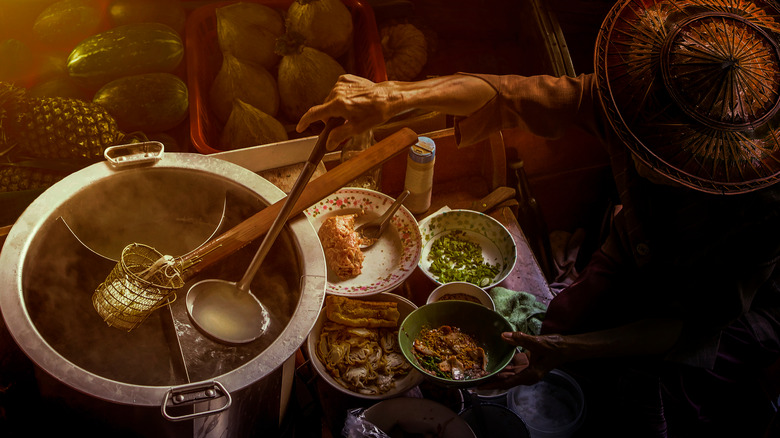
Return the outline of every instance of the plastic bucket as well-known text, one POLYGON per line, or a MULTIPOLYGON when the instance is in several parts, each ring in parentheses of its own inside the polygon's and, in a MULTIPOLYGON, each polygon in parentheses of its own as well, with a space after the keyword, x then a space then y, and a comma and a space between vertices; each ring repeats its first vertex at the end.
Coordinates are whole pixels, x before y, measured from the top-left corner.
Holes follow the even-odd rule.
POLYGON ((553 370, 545 376, 543 380, 534 385, 526 386, 522 385, 511 389, 507 395, 507 403, 510 409, 522 418, 530 433, 530 438, 564 438, 571 437, 580 427, 584 421, 586 409, 584 395, 580 386, 571 376, 559 370, 553 370))
POLYGON ((465 409, 459 414, 470 426, 477 438, 511 437, 514 438, 530 438, 529 431, 522 419, 514 412, 503 405, 491 403, 481 403, 478 408, 479 412, 476 411, 474 406, 465 409), (481 421, 478 415, 482 416, 481 421))

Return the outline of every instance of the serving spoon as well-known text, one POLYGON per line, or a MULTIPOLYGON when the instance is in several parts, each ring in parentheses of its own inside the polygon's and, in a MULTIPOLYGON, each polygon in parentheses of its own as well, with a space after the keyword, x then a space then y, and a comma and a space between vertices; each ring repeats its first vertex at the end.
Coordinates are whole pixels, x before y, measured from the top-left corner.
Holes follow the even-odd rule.
POLYGON ((206 279, 194 284, 187 293, 186 302, 187 311, 195 324, 203 331, 220 341, 232 344, 238 344, 250 342, 262 336, 270 325, 269 311, 249 290, 250 284, 276 239, 287 221, 294 206, 326 151, 326 141, 331 130, 345 122, 340 117, 329 120, 316 142, 312 151, 302 170, 289 193, 271 227, 262 242, 243 277, 237 283, 219 279, 206 279))
POLYGON ((359 247, 362 249, 366 249, 374 245, 381 237, 388 225, 390 220, 406 198, 410 192, 409 190, 404 190, 382 216, 358 226, 355 231, 357 232, 361 240, 359 247))

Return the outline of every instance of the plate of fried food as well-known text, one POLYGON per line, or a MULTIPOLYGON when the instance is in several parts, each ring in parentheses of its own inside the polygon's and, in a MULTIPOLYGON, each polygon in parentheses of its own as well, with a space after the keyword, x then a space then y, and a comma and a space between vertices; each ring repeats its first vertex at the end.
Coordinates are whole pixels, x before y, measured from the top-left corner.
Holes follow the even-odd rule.
POLYGON ((318 375, 334 388, 345 394, 364 399, 381 400, 403 395, 423 381, 423 376, 405 359, 398 342, 398 331, 401 321, 416 308, 414 304, 401 296, 389 293, 380 293, 368 297, 354 298, 326 294, 325 304, 307 340, 307 347, 311 362, 318 375))
POLYGON ((371 295, 392 290, 402 284, 414 270, 419 262, 422 245, 421 233, 415 217, 403 206, 396 211, 384 233, 377 242, 367 249, 360 249, 360 238, 355 229, 360 225, 381 216, 394 202, 393 198, 377 191, 360 188, 342 188, 304 211, 317 232, 323 247, 328 268, 328 283, 326 291, 330 294, 355 297, 371 295))

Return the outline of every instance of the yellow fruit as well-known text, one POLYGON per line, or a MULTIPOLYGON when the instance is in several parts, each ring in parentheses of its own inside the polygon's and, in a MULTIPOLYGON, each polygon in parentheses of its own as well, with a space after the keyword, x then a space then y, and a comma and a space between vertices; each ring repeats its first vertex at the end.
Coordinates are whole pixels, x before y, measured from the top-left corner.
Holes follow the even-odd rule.
POLYGON ((287 14, 287 31, 297 32, 305 37, 304 44, 326 53, 335 59, 346 53, 352 43, 353 31, 353 25, 351 13, 341 0, 296 0, 289 6, 287 14))
POLYGON ((217 21, 217 34, 219 47, 223 54, 230 54, 240 59, 271 69, 278 63, 279 57, 274 51, 275 40, 284 33, 284 22, 279 12, 267 6, 257 3, 239 2, 230 5, 217 8, 215 12, 217 21))
POLYGON ((246 103, 239 99, 235 99, 232 110, 221 135, 219 146, 223 151, 288 140, 288 135, 283 125, 273 117, 246 103))
POLYGON ((392 80, 409 81, 415 79, 421 72, 427 61, 427 42, 423 33, 412 24, 397 24, 382 28, 380 32, 381 43, 388 79, 392 80))
POLYGON ((244 62, 230 54, 224 54, 222 65, 210 88, 209 104, 216 117, 223 122, 227 120, 233 107, 233 99, 240 98, 251 105, 272 116, 276 116, 279 110, 280 100, 276 81, 271 73, 263 67, 244 62))
POLYGON ((301 44, 302 36, 289 31, 284 38, 280 38, 277 47, 278 53, 284 54, 279 64, 277 80, 282 111, 289 120, 295 122, 311 107, 322 103, 326 98, 340 76, 346 73, 343 67, 332 57, 316 49, 301 44))

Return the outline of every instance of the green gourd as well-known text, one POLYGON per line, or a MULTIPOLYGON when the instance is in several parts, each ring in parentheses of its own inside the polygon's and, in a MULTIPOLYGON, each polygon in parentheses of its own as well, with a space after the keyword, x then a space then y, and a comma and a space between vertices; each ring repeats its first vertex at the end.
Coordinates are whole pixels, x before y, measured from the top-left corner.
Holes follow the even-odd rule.
POLYGON ((169 26, 159 23, 133 23, 113 28, 87 38, 78 44, 69 55, 67 66, 69 75, 84 85, 96 89, 117 78, 144 73, 163 72, 171 73, 178 67, 183 58, 184 50, 182 41, 178 33, 169 26))
POLYGON ((188 113, 188 87, 178 76, 168 73, 147 73, 123 77, 110 82, 97 91, 93 98, 93 102, 100 104, 113 116, 120 128, 125 132, 141 131, 145 133, 154 133, 168 130, 175 127, 185 119, 188 113))

